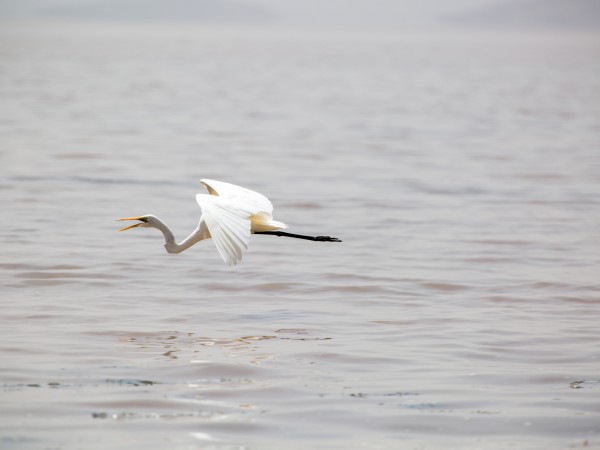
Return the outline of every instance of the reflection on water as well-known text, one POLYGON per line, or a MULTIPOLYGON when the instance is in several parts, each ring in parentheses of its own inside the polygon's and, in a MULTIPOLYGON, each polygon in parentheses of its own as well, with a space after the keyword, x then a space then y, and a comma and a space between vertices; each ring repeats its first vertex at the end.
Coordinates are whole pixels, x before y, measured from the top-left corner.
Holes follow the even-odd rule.
MULTIPOLYGON (((260 364, 272 358, 272 355, 262 353, 257 341, 276 339, 285 340, 314 341, 332 339, 331 337, 313 336, 305 329, 280 329, 274 331, 274 335, 243 336, 235 338, 213 338, 198 336, 191 332, 181 333, 176 331, 165 333, 154 333, 150 334, 138 333, 133 336, 121 336, 118 340, 132 344, 145 353, 158 355, 173 359, 181 357, 194 357, 194 354, 204 353, 203 347, 216 347, 222 349, 225 356, 234 358, 249 352, 255 353, 245 362, 253 364, 260 364)), ((212 363, 208 360, 191 359, 189 363, 204 364, 212 363)))
POLYGON ((67 27, 44 24, 6 25, 0 29, 0 196, 4 210, 0 256, 1 448, 48 448, 213 449, 406 448, 570 448, 598 446, 598 309, 600 132, 595 121, 600 112, 599 40, 593 35, 351 36, 140 25, 67 27), (233 182, 267 194, 293 233, 340 235, 343 244, 332 246, 254 235, 242 265, 226 268, 209 240, 177 256, 165 254, 160 235, 149 230, 125 237, 115 231, 114 218, 130 214, 157 213, 182 237, 196 227, 200 212, 194 200, 203 176, 233 182))

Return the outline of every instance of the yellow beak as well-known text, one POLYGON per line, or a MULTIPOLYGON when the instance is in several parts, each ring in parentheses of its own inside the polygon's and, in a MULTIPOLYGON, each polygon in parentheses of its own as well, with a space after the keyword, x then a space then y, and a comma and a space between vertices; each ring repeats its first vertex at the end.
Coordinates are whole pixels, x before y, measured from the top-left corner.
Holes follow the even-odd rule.
MULTIPOLYGON (((141 222, 123 228, 117 231, 124 231, 133 228, 137 227, 142 224, 141 223, 141 222)), ((117 219, 117 221, 130 220, 140 220, 140 217, 131 217, 129 218, 121 218, 117 219)))

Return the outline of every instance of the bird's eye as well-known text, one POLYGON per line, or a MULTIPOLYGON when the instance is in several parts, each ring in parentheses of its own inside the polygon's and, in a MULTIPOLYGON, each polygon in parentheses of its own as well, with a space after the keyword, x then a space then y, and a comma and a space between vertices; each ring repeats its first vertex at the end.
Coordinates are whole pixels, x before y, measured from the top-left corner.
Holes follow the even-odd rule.
POLYGON ((149 222, 147 221, 149 220, 145 217, 141 217, 140 219, 139 217, 139 220, 145 223, 149 222))

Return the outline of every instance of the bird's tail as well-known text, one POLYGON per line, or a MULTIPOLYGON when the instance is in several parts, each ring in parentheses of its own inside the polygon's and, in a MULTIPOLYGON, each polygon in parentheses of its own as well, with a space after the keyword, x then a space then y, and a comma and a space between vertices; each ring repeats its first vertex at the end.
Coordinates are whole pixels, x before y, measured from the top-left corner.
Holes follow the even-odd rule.
POLYGON ((272 220, 269 225, 270 225, 277 228, 274 229, 287 229, 288 227, 288 225, 282 222, 272 220))
POLYGON ((282 222, 276 221, 272 219, 272 216, 262 213, 251 216, 252 230, 254 232, 273 231, 287 229, 288 225, 282 222))

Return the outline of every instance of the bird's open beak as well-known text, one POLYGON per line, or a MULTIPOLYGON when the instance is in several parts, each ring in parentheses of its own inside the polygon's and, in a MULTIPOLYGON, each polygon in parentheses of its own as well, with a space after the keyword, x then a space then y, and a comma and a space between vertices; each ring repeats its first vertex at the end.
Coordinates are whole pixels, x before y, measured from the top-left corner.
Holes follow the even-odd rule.
MULTIPOLYGON (((117 231, 124 231, 133 228, 137 227, 143 223, 141 222, 123 228, 117 231)), ((117 219, 117 221, 132 220, 141 220, 140 217, 131 217, 129 218, 121 218, 117 219)))

